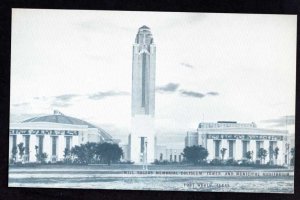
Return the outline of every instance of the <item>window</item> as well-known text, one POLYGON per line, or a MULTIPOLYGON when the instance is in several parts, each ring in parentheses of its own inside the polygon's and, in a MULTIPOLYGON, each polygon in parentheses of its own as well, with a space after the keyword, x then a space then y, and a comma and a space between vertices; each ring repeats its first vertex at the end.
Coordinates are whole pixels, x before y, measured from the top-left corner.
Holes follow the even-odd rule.
POLYGON ((141 145, 140 143, 141 147, 140 149, 141 149, 140 153, 144 153, 145 151, 145 137, 141 137, 141 145))
POLYGON ((181 162, 181 155, 179 155, 179 162, 181 162))
POLYGON ((249 141, 242 141, 243 153, 243 158, 246 158, 246 154, 248 151, 248 149, 249 141))
POLYGON ((142 56, 142 107, 145 107, 145 94, 146 78, 146 62, 147 56, 146 58, 146 53, 143 53, 142 56))
POLYGON ((172 163, 172 155, 170 155, 170 160, 172 163))
POLYGON ((272 160, 274 156, 275 146, 276 148, 276 141, 269 141, 269 159, 272 160))
POLYGON ((25 155, 29 155, 30 140, 30 135, 26 135, 25 138, 25 155))
POLYGON ((256 141, 256 157, 258 161, 259 158, 258 157, 259 149, 262 148, 263 148, 263 141, 256 141))
POLYGON ((220 156, 220 140, 214 140, 215 146, 215 158, 219 158, 220 156))
POLYGON ((174 161, 177 162, 177 155, 174 155, 174 161))
POLYGON ((17 147, 17 135, 13 135, 13 147, 17 147))
POLYGON ((234 156, 234 152, 233 154, 234 148, 234 141, 232 140, 228 140, 229 146, 229 158, 233 158, 234 156))
POLYGON ((52 156, 56 156, 57 152, 57 136, 53 136, 52 139, 52 156))
POLYGON ((39 144, 38 147, 39 147, 38 149, 40 156, 43 152, 43 143, 44 137, 42 136, 38 136, 39 139, 38 140, 39 144))

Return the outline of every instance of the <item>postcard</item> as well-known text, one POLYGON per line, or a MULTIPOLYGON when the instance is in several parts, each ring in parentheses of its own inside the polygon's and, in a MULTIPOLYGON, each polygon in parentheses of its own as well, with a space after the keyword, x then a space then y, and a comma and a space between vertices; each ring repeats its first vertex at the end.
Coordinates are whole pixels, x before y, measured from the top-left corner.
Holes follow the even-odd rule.
POLYGON ((143 190, 211 192, 294 193, 296 62, 297 15, 212 13, 81 10, 29 9, 12 9, 10 125, 9 130, 9 187, 58 188, 131 190, 143 190))

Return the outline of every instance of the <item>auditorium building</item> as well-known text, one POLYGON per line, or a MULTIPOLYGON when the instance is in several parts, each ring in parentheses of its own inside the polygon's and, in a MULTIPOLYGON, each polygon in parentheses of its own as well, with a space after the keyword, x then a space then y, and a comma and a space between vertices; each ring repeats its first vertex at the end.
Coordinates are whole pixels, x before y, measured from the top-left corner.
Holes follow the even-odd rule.
POLYGON ((210 161, 214 159, 222 159, 222 148, 226 149, 223 158, 224 160, 231 159, 238 161, 247 160, 246 155, 248 151, 252 152, 252 161, 257 162, 261 160, 259 156, 259 149, 262 148, 268 152, 263 162, 266 163, 271 162, 279 165, 288 164, 289 148, 288 132, 283 130, 262 129, 257 127, 255 123, 239 123, 232 121, 220 121, 216 123, 200 123, 197 130, 188 132, 185 138, 185 146, 201 145, 207 149, 209 154, 207 160, 210 161), (275 152, 277 148, 278 153, 275 152))
POLYGON ((101 142, 118 143, 118 140, 113 139, 111 135, 101 128, 93 125, 83 120, 68 116, 65 115, 55 110, 53 115, 49 115, 31 118, 19 123, 10 123, 9 140, 9 158, 12 158, 12 153, 13 147, 16 147, 18 152, 16 156, 17 161, 28 162, 37 162, 36 154, 46 153, 47 157, 46 161, 55 162, 63 160, 65 148, 69 150, 76 145, 83 144, 89 142, 101 142), (21 142, 25 148, 24 155, 20 159, 18 146, 21 142))

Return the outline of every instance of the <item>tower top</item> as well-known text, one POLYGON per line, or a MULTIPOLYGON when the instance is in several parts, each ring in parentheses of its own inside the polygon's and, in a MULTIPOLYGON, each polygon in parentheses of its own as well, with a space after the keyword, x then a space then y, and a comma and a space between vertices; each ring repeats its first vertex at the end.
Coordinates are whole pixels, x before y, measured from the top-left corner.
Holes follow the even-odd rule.
POLYGON ((138 29, 141 30, 143 29, 144 30, 150 30, 150 28, 148 26, 144 25, 143 26, 138 29))
POLYGON ((149 45, 154 43, 152 34, 149 27, 145 25, 144 25, 138 29, 138 32, 136 36, 135 42, 136 44, 149 45))

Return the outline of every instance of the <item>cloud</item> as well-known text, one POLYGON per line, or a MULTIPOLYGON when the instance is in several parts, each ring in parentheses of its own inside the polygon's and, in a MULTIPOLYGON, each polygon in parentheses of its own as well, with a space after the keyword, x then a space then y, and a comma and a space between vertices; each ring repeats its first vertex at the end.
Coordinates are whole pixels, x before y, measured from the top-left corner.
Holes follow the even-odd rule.
POLYGON ((220 94, 217 92, 209 92, 205 94, 213 96, 216 96, 220 94))
POLYGON ((32 99, 37 100, 41 100, 46 101, 48 98, 44 96, 40 97, 35 97, 32 99))
POLYGON ((27 102, 22 102, 24 103, 12 104, 12 106, 16 107, 20 107, 29 105, 29 103, 27 102))
POLYGON ((120 91, 108 91, 104 92, 100 92, 93 94, 89 95, 88 98, 94 100, 98 100, 103 99, 107 97, 118 96, 129 95, 129 93, 128 92, 120 91))
POLYGON ((186 63, 179 63, 183 66, 188 68, 192 68, 190 69, 194 68, 194 66, 190 64, 186 63))
POLYGON ((180 84, 174 83, 169 83, 163 86, 159 87, 158 88, 157 86, 156 91, 164 93, 162 92, 174 92, 178 89, 179 85, 180 84))
POLYGON ((67 94, 63 95, 55 96, 55 99, 61 101, 69 101, 73 98, 78 96, 80 95, 72 94, 67 94))
POLYGON ((80 29, 78 30, 95 31, 99 31, 104 33, 104 32, 113 34, 114 33, 118 33, 121 31, 130 31, 130 30, 127 26, 123 26, 116 23, 111 20, 107 19, 101 19, 97 18, 99 19, 92 19, 79 22, 74 24, 76 28, 80 29), (102 28, 104 27, 110 27, 108 28, 102 28), (113 31, 113 32, 111 31, 112 29, 113 31))
POLYGON ((197 92, 184 90, 180 90, 180 93, 183 95, 188 97, 201 98, 205 97, 205 94, 204 94, 197 92))
POLYGON ((260 121, 264 123, 268 123, 270 124, 274 127, 285 127, 287 125, 295 125, 295 117, 294 115, 290 115, 288 116, 283 116, 278 118, 265 120, 260 121))
POLYGON ((79 96, 81 95, 75 94, 63 94, 65 95, 54 96, 54 99, 51 105, 51 106, 56 107, 67 107, 73 105, 69 102, 74 98, 79 96))
POLYGON ((65 102, 58 101, 54 101, 51 105, 51 106, 56 107, 67 107, 72 105, 72 104, 65 102))

